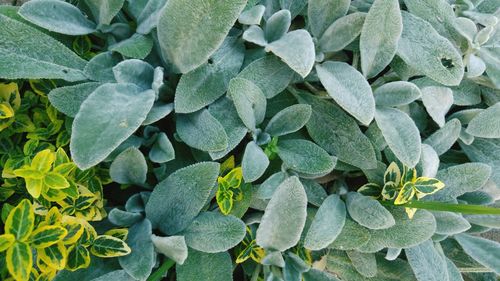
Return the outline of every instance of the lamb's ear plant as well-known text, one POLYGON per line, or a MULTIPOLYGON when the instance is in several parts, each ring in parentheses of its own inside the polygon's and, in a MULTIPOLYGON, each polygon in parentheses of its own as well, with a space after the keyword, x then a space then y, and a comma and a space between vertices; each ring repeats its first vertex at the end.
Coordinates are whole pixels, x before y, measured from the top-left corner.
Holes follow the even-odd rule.
POLYGON ((495 1, 395 0, 354 1, 344 0, 144 0, 82 0, 78 1, 32 0, 19 7, 0 6, 0 151, 2 219, 3 232, 0 236, 0 280, 31 280, 170 280, 189 281, 272 280, 293 281, 339 280, 470 281, 493 280, 500 274, 499 209, 500 192, 500 34, 498 20, 500 6, 495 1))

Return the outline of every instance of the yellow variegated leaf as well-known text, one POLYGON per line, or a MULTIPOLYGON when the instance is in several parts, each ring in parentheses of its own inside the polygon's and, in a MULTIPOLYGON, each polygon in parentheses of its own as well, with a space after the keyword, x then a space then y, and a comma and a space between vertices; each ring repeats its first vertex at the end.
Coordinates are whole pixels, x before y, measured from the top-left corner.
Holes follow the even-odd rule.
POLYGON ((85 246, 90 246, 94 241, 97 238, 97 234, 94 228, 86 221, 85 220, 81 220, 82 225, 84 226, 84 230, 80 240, 80 243, 85 246))
POLYGON ((54 168, 53 171, 64 176, 68 176, 76 167, 77 166, 73 163, 62 163, 54 168))
POLYGON ((76 210, 74 215, 78 218, 80 218, 84 219, 88 221, 93 221, 98 220, 96 216, 100 215, 96 212, 96 208, 90 207, 80 210, 76 210))
POLYGON ((15 241, 15 236, 11 234, 2 234, 4 235, 0 235, 0 252, 2 252, 8 249, 15 241))
POLYGON ((62 217, 62 216, 57 207, 52 207, 47 213, 45 216, 44 221, 46 225, 53 225, 61 221, 62 217))
POLYGON ((24 199, 14 208, 10 212, 5 223, 5 233, 14 235, 17 241, 25 241, 30 235, 33 229, 34 225, 34 214, 32 205, 30 201, 26 199, 24 199))
POLYGON ((49 79, 42 79, 38 80, 31 79, 33 80, 29 80, 29 83, 34 92, 41 96, 46 96, 52 89, 56 88, 56 85, 54 81, 49 79))
POLYGON ((225 176, 224 177, 225 181, 228 183, 229 187, 233 188, 237 188, 240 187, 243 177, 242 168, 240 167, 238 167, 233 169, 225 176))
POLYGON ((7 84, 5 83, 0 83, 0 101, 9 102, 12 106, 14 110, 16 110, 20 107, 21 101, 19 90, 17 84, 13 82, 7 84))
POLYGON ((55 269, 51 267, 43 261, 40 257, 40 255, 37 255, 36 262, 36 264, 38 268, 42 273, 45 272, 51 272, 55 270, 55 269))
POLYGON ((262 259, 264 258, 266 254, 264 249, 262 247, 256 246, 252 248, 252 251, 250 255, 251 259, 258 263, 261 263, 262 259))
POLYGON ((399 185, 394 182, 390 181, 385 183, 381 193, 384 200, 391 200, 395 198, 396 197, 399 186, 399 185))
POLYGON ((399 205, 404 204, 408 202, 414 197, 415 193, 415 188, 413 183, 411 182, 407 182, 401 189, 398 194, 394 202, 395 205, 399 205))
POLYGON ((36 199, 39 198, 41 193, 42 193, 43 187, 43 180, 41 179, 39 179, 25 178, 26 186, 26 188, 28 192, 32 197, 36 199))
POLYGON ((410 219, 412 219, 417 210, 416 208, 406 208, 405 206, 405 211, 410 219))
POLYGON ((37 250, 37 253, 40 257, 48 266, 58 270, 64 269, 67 259, 67 250, 63 243, 59 242, 51 246, 37 250))
POLYGON ((402 175, 401 176, 401 183, 402 187, 405 183, 409 182, 413 182, 416 180, 417 176, 417 172, 415 168, 410 168, 406 166, 404 166, 402 175))
POLYGON ((7 119, 13 117, 15 113, 14 110, 9 103, 5 102, 0 102, 0 120, 3 119, 7 119))
POLYGON ((222 175, 231 170, 234 169, 235 165, 235 160, 234 155, 231 155, 230 157, 226 159, 222 164, 221 162, 220 170, 220 174, 222 175))
POLYGON ((56 172, 50 172, 45 175, 44 180, 44 184, 48 187, 52 189, 62 189, 67 188, 71 185, 69 183, 64 176, 56 172))
POLYGON ((401 172, 399 168, 395 162, 392 162, 386 170, 384 174, 384 183, 391 182, 399 184, 401 181, 401 172))
POLYGON ((125 242, 118 238, 112 236, 106 235, 99 235, 95 240, 91 248, 91 253, 96 256, 101 257, 115 257, 128 255, 132 251, 129 247, 125 242))
POLYGON ((58 202, 66 198, 66 194, 61 190, 48 188, 48 186, 44 185, 44 190, 42 191, 42 195, 47 201, 52 202, 58 202))
POLYGON ((36 269, 34 268, 32 268, 30 274, 30 281, 34 280, 33 281, 39 280, 38 279, 40 275, 36 269))
POLYGON ((30 168, 32 167, 26 167, 25 165, 25 167, 18 169, 14 170, 14 175, 17 177, 21 177, 27 179, 43 179, 45 174, 37 170, 30 168))
POLYGON ((445 187, 445 184, 437 179, 433 178, 424 177, 421 177, 417 178, 414 184, 415 186, 416 194, 419 199, 427 195, 432 194, 440 190, 445 187))
POLYGON ((128 236, 128 229, 124 228, 120 228, 116 229, 112 229, 105 232, 104 235, 107 235, 115 237, 123 241, 127 241, 126 240, 128 236))
POLYGON ((67 269, 71 271, 75 271, 79 269, 88 267, 90 263, 90 255, 89 251, 83 246, 78 244, 69 249, 69 253, 68 253, 66 269, 67 269))
POLYGON ((230 190, 225 190, 225 188, 219 188, 216 193, 216 200, 221 212, 225 215, 228 215, 231 211, 233 207, 233 192, 230 190))
POLYGON ((31 246, 35 248, 43 248, 48 247, 57 243, 63 239, 67 235, 67 231, 64 227, 55 225, 50 225, 44 226, 38 228, 33 231, 30 237, 29 241, 31 246))
MULTIPOLYGON (((58 148, 56 152, 56 158, 54 163, 55 169, 59 166, 63 164, 70 163, 70 159, 64 149, 60 148, 58 148)), ((71 164, 73 164, 72 162, 71 164)))
POLYGON ((357 191, 357 192, 362 194, 363 195, 371 197, 376 199, 377 198, 381 195, 382 190, 380 186, 378 184, 374 183, 367 183, 359 188, 357 191))
POLYGON ((47 272, 45 272, 41 274, 37 277, 35 281, 50 281, 54 279, 56 274, 56 272, 54 269, 53 271, 47 272))
POLYGON ((64 228, 66 229, 67 233, 62 242, 66 245, 73 244, 80 239, 84 231, 84 227, 82 223, 81 224, 81 219, 69 216, 64 216, 61 221, 64 228))
POLYGON ((7 268, 12 277, 17 281, 29 281, 31 271, 33 264, 32 254, 31 249, 27 243, 16 241, 12 246, 7 249, 6 258, 6 262, 7 268))
POLYGON ((43 173, 47 173, 51 168, 55 160, 55 153, 53 152, 49 149, 45 149, 45 150, 38 152, 33 159, 31 163, 31 168, 32 168, 39 171, 43 173))

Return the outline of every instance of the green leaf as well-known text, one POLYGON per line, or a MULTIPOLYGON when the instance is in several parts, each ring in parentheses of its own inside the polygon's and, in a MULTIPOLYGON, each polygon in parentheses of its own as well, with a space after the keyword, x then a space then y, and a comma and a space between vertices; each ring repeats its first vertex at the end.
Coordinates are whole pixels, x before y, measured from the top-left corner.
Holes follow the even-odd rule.
POLYGON ((320 38, 326 29, 334 22, 338 19, 346 15, 350 5, 350 0, 309 0, 307 14, 310 21, 310 26, 312 33, 316 38, 320 38))
MULTIPOLYGON (((138 25, 136 31, 138 33, 143 34, 147 34, 151 32, 157 25, 159 16, 167 0, 154 0, 152 1, 147 1, 147 2, 141 12, 137 17, 137 21, 138 25)), ((133 3, 128 2, 130 8, 133 3)))
POLYGON ((435 151, 439 155, 441 155, 448 151, 458 139, 462 128, 461 123, 458 119, 454 118, 444 124, 440 129, 436 131, 426 139, 423 143, 431 146, 435 151))
POLYGON ((0 235, 0 252, 2 252, 6 250, 14 244, 15 240, 16 240, 14 235, 10 234, 4 234, 0 235))
POLYGON ((83 83, 72 86, 59 87, 54 89, 49 93, 48 97, 51 104, 53 106, 59 111, 70 117, 75 117, 79 110, 81 105, 89 95, 97 89, 97 88, 103 84, 96 82, 86 82, 88 83, 83 83))
POLYGON ((29 21, 50 31, 70 35, 83 35, 93 33, 95 30, 95 23, 89 21, 85 15, 76 7, 66 2, 54 0, 38 0, 25 3, 19 10, 19 14, 24 18, 29 21))
POLYGON ((30 273, 33 265, 33 261, 31 249, 27 243, 16 241, 11 247, 7 249, 6 257, 5 259, 7 268, 12 277, 16 280, 20 280, 25 281, 29 280, 30 273))
POLYGON ((109 172, 112 180, 118 183, 123 184, 141 184, 145 183, 147 174, 147 164, 143 154, 138 149, 134 147, 130 147, 119 154, 114 160, 111 164, 109 172))
POLYGON ((94 17, 100 25, 109 25, 113 19, 120 11, 125 1, 123 0, 85 0, 85 2, 89 7, 94 17))
POLYGON ((113 224, 120 226, 128 226, 132 225, 141 220, 142 220, 143 216, 141 213, 137 212, 133 212, 125 211, 115 208, 109 212, 108 217, 109 221, 113 224))
POLYGON ((327 247, 331 249, 352 250, 361 247, 366 244, 369 240, 371 235, 368 229, 363 227, 356 222, 349 218, 346 218, 345 223, 340 233, 334 241, 327 247))
POLYGON ((436 228, 436 223, 434 217, 430 212, 423 210, 418 210, 412 219, 409 218, 403 209, 392 207, 390 211, 396 223, 391 228, 376 230, 370 230, 370 240, 364 245, 359 248, 360 251, 365 252, 377 252, 384 248, 406 248, 415 246, 429 239, 433 235, 436 228))
POLYGON ((185 229, 198 214, 205 204, 218 177, 220 164, 213 162, 202 162, 178 170, 170 175, 168 178, 158 184, 153 191, 146 205, 146 217, 150 220, 154 227, 166 234, 173 235, 185 229), (162 206, 175 206, 175 208, 165 208, 162 206))
POLYGON ((346 253, 353 265, 357 272, 363 276, 369 278, 377 276, 377 267, 376 258, 375 254, 369 253, 364 253, 360 252, 353 250, 355 251, 346 251, 346 253))
POLYGON ((159 163, 164 163, 174 159, 175 157, 175 152, 172 144, 165 133, 161 132, 158 136, 149 153, 149 158, 152 162, 159 163))
POLYGON ((394 202, 395 205, 399 205, 404 204, 412 200, 416 193, 415 183, 411 182, 406 182, 399 192, 394 202))
POLYGON ((248 131, 240 119, 232 101, 227 98, 221 98, 216 102, 211 105, 208 109, 211 115, 219 121, 222 126, 223 126, 228 138, 228 147, 224 150, 219 151, 215 152, 209 152, 209 153, 213 160, 222 158, 235 148, 246 135, 248 131))
POLYGON ((325 88, 330 96, 345 110, 367 127, 373 119, 375 112, 375 101, 370 86, 364 77, 354 68, 346 63, 340 62, 326 62, 315 67, 319 78, 322 84, 325 88))
POLYGON ((0 69, 0 77, 8 79, 16 79, 23 78, 38 79, 42 78, 49 79, 61 79, 69 81, 79 81, 87 79, 81 70, 84 68, 86 62, 62 44, 51 37, 28 25, 9 18, 0 14, 0 38, 4 38, 5 44, 0 45, 0 58, 2 62, 0 69))
POLYGON ((267 45, 267 42, 265 37, 264 32, 259 26, 253 25, 246 29, 241 37, 246 41, 250 42, 263 47, 267 45))
POLYGON ((402 19, 398 0, 375 0, 370 8, 365 20, 361 31, 360 42, 361 66, 363 74, 368 78, 372 78, 381 72, 391 62, 394 57, 403 28, 402 19))
POLYGON ((466 253, 475 260, 481 264, 493 270, 496 274, 500 274, 500 245, 498 242, 492 241, 486 239, 465 234, 460 234, 454 236, 454 237, 466 253))
POLYGON ((302 104, 297 104, 286 108, 282 110, 273 116, 266 126, 265 131, 272 136, 280 136, 292 133, 297 131, 303 127, 309 120, 312 113, 311 106, 302 104))
POLYGON ((162 237, 152 234, 151 239, 155 247, 156 251, 166 256, 176 262, 177 264, 182 265, 188 256, 188 248, 184 236, 176 236, 162 237))
POLYGON ((340 160, 357 167, 369 169, 376 167, 376 159, 374 149, 369 139, 362 133, 354 119, 353 119, 337 106, 320 99, 309 94, 297 93, 297 97, 300 103, 306 103, 312 106, 312 114, 310 119, 306 126, 309 134, 315 142, 329 153, 335 155, 340 160))
POLYGON ((267 103, 266 98, 260 88, 251 81, 237 77, 232 79, 229 84, 228 95, 233 101, 239 116, 246 127, 254 131, 258 125, 263 121, 265 116, 267 103))
POLYGON ((5 222, 5 233, 14 235, 17 241, 26 241, 32 232, 34 225, 34 212, 33 207, 30 201, 24 198, 15 208, 11 210, 5 222))
POLYGON ((494 105, 481 112, 473 118, 470 122, 467 127, 466 132, 474 136, 484 138, 500 138, 500 101, 494 105))
POLYGON ((421 97, 422 94, 419 88, 414 84, 409 82, 403 81, 396 81, 394 82, 390 82, 381 86, 374 91, 375 102, 377 106, 397 106, 406 105, 411 103, 421 97))
POLYGON ((284 251, 296 245, 300 238, 300 236, 305 224, 307 212, 306 213, 307 201, 306 194, 302 185, 297 177, 293 176, 285 180, 278 188, 269 202, 267 206, 258 229, 256 237, 257 244, 264 248, 284 251))
POLYGON ((371 229, 386 229, 394 226, 395 222, 393 217, 390 212, 377 201, 369 197, 367 197, 355 192, 348 193, 346 204, 350 217, 361 225, 371 229))
POLYGON ((211 0, 207 1, 203 0, 196 0, 188 2, 181 0, 168 1, 162 11, 158 21, 158 37, 163 54, 177 67, 180 72, 186 73, 198 67, 207 61, 208 59, 220 46, 246 4, 247 0, 211 0))
POLYGON ((419 72, 440 83, 449 86, 458 85, 462 79, 464 72, 464 68, 461 56, 451 42, 437 33, 431 24, 420 18, 403 11, 402 13, 403 21, 403 31, 400 39, 398 43, 397 55, 407 64, 419 72))
POLYGON ((213 253, 222 252, 232 248, 242 241, 246 233, 245 224, 239 219, 230 215, 228 216, 212 212, 203 212, 193 220, 191 224, 184 230, 180 233, 185 236, 186 243, 190 248, 207 253, 213 253))
POLYGON ((128 59, 130 60, 125 60, 119 63, 115 66, 112 69, 115 78, 118 83, 132 83, 136 85, 145 90, 150 89, 153 82, 154 72, 154 68, 149 64, 141 60, 135 59, 128 59))
POLYGON ((289 84, 295 72, 285 63, 275 56, 271 55, 267 55, 254 61, 247 66, 239 73, 237 77, 251 81, 260 88, 263 93, 268 99, 272 98, 282 92, 289 84))
POLYGON ((91 253, 96 256, 101 257, 117 257, 127 255, 132 251, 125 242, 118 238, 112 236, 106 235, 99 235, 94 241, 91 248, 91 253))
POLYGON ((413 120, 405 113, 395 108, 383 107, 378 107, 375 113, 375 120, 383 135, 389 147, 399 160, 404 164, 410 167, 414 167, 419 162, 421 151, 421 144, 420 133, 413 120), (398 120, 398 122, 394 122, 394 120, 398 120))
POLYGON ((453 103, 453 93, 450 88, 444 87, 437 87, 431 86, 429 87, 425 87, 421 89, 422 95, 422 101, 424 106, 431 117, 440 127, 443 127, 445 123, 445 116, 451 107, 453 103))
POLYGON ((121 267, 132 277, 137 280, 146 280, 147 277, 151 275, 152 270, 155 265, 156 259, 156 255, 151 237, 152 233, 152 227, 149 219, 145 219, 135 224, 129 229, 129 233, 126 242, 131 249, 131 253, 125 256, 118 257, 118 260, 121 267))
POLYGON ((434 218, 435 216, 437 226, 436 231, 437 234, 450 235, 461 233, 467 231, 471 226, 469 222, 460 214, 455 213, 451 212, 446 212, 441 211, 437 212, 433 212, 434 218))
POLYGON ((247 144, 244 152, 242 161, 243 177, 246 182, 252 182, 258 180, 262 176, 269 165, 269 160, 267 156, 261 148, 253 141, 252 141, 247 144))
POLYGON ((133 281, 137 280, 133 278, 124 270, 115 270, 98 277, 94 279, 91 280, 94 281, 108 281, 112 280, 129 281, 133 281))
POLYGON ((230 213, 233 207, 234 200, 233 199, 233 191, 224 189, 224 188, 219 187, 216 193, 216 200, 220 210, 222 214, 227 215, 230 213))
POLYGON ((90 60, 85 67, 84 72, 87 77, 92 80, 102 82, 116 82, 112 68, 121 61, 121 57, 119 54, 110 52, 104 52, 97 55, 90 60))
POLYGON ((281 38, 286 34, 290 27, 291 23, 291 15, 289 10, 283 9, 275 13, 268 19, 264 28, 264 37, 267 42, 272 42, 277 40, 281 38))
POLYGON ((444 183, 434 178, 423 177, 419 177, 414 183, 414 186, 416 194, 419 199, 427 195, 432 194, 436 192, 445 187, 444 183))
POLYGON ((109 47, 110 52, 111 51, 117 52, 126 57, 138 59, 142 59, 146 58, 151 51, 153 47, 153 41, 150 37, 137 33, 135 33, 129 38, 119 42, 109 47))
POLYGON ((37 258, 41 259, 42 261, 50 267, 58 270, 62 270, 65 266, 67 261, 67 250, 65 246, 60 242, 55 244, 48 247, 42 248, 37 250, 37 258))
POLYGON ((306 30, 300 29, 299 30, 295 30, 288 33, 278 40, 273 42, 266 46, 265 50, 274 54, 280 58, 292 69, 304 78, 310 73, 314 65, 315 59, 315 47, 310 34, 306 30))
MULTIPOLYGON (((265 11, 265 6, 261 5, 257 5, 250 8, 246 9, 239 15, 238 20, 239 23, 247 25, 258 25, 260 22, 265 11)), ((248 8, 248 3, 247 6, 248 8)))
POLYGON ((70 147, 73 160, 80 169, 87 169, 97 164, 103 160, 116 148, 139 128, 142 123, 145 119, 154 102, 155 96, 154 92, 150 90, 142 92, 141 89, 133 84, 104 84, 95 90, 82 104, 80 110, 76 116, 73 123, 70 147), (103 104, 112 104, 113 106, 105 110, 102 109, 103 104))
POLYGON ((360 35, 364 21, 365 21, 366 13, 356 12, 351 14, 344 16, 340 18, 334 22, 326 29, 324 33, 320 38, 318 43, 321 51, 326 52, 334 52, 342 50, 350 44, 360 35))
POLYGON ((227 252, 217 253, 205 253, 189 249, 188 257, 183 265, 176 264, 177 281, 182 281, 204 280, 208 281, 229 281, 233 280, 233 271, 231 257, 227 252))
POLYGON ((322 176, 332 171, 335 165, 334 158, 329 155, 326 151, 311 141, 299 139, 292 139, 290 140, 283 140, 278 143, 278 154, 286 167, 302 174, 309 175, 312 177, 317 177, 322 176))
POLYGON ((440 170, 436 176, 436 178, 442 181, 446 187, 437 193, 428 197, 432 201, 447 201, 454 200, 455 198, 468 192, 476 191, 485 185, 491 174, 492 170, 490 166, 480 163, 467 163, 464 164, 452 166, 446 169, 440 170))
POLYGON ((211 152, 215 152, 227 149, 228 145, 228 138, 223 126, 221 124, 217 119, 213 117, 207 109, 203 109, 194 113, 186 114, 178 114, 177 117, 176 124, 178 136, 189 146, 203 151, 211 152))
POLYGON ((325 199, 316 213, 313 221, 306 234, 304 242, 304 247, 311 250, 320 250, 327 247, 329 245, 337 238, 344 226, 346 215, 346 208, 344 203, 338 195, 331 195, 325 199))
POLYGON ((434 246, 432 241, 428 240, 428 241, 413 247, 405 249, 405 253, 409 263, 418 281, 435 281, 448 280, 448 276, 447 265, 444 257, 439 254, 437 250, 434 246))
POLYGON ((240 68, 243 63, 244 55, 244 46, 242 41, 235 37, 227 37, 221 46, 211 57, 211 63, 205 64, 194 70, 182 76, 176 89, 175 98, 175 109, 176 113, 189 113, 194 112, 212 103, 224 94, 227 90, 230 79, 237 75, 240 68))
POLYGON ((325 271, 318 270, 320 269, 311 268, 309 271, 303 273, 303 275, 304 281, 338 281, 339 279, 325 271))

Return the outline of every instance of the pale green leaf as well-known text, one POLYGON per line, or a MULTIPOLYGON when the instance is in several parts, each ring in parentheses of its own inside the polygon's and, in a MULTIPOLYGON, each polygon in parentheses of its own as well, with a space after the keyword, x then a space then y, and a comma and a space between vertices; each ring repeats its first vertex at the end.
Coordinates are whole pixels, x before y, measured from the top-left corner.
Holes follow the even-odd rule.
POLYGON ((233 281, 233 271, 231 257, 228 252, 216 253, 204 253, 193 250, 189 250, 188 257, 183 265, 176 264, 177 281, 192 281, 196 280, 215 281, 233 281))
POLYGON ((262 176, 269 165, 269 160, 267 156, 261 148, 253 141, 248 143, 246 147, 244 152, 242 161, 243 177, 245 180, 245 182, 252 182, 256 180, 262 176))
POLYGON ((272 117, 264 130, 272 136, 279 136, 289 134, 299 130, 301 128, 308 122, 312 112, 311 105, 298 104, 297 105, 293 105, 282 110, 272 117))
POLYGON ((386 229, 391 227, 395 225, 395 221, 393 217, 389 211, 377 201, 369 197, 367 197, 355 192, 350 192, 347 197, 346 206, 350 216, 353 219, 361 225, 371 229, 386 229))
POLYGON ((441 127, 443 127, 445 123, 445 116, 451 107, 453 103, 453 93, 451 89, 446 87, 437 87, 432 86, 428 87, 421 88, 422 96, 422 101, 425 108, 428 113, 434 121, 441 127))
POLYGON ((334 22, 326 29, 324 33, 320 38, 318 43, 321 51, 326 52, 334 52, 339 51, 343 49, 350 44, 360 35, 362 28, 366 15, 366 13, 357 12, 342 17, 334 22))
POLYGON ((177 132, 179 136, 187 145, 200 150, 210 152, 214 152, 224 150, 228 147, 228 138, 224 128, 219 121, 212 116, 207 109, 201 109, 203 110, 188 114, 178 114, 176 122, 177 132))
POLYGON ((112 180, 118 183, 123 184, 141 184, 145 183, 146 179, 147 169, 147 164, 143 154, 138 149, 134 147, 130 147, 119 154, 114 160, 111 164, 109 172, 112 180))
POLYGON ((472 119, 467 127, 466 132, 472 135, 477 137, 488 138, 500 138, 500 102, 499 102, 483 111, 476 116, 472 119))
POLYGON ((397 81, 393 82, 390 82, 381 86, 374 91, 375 102, 377 106, 396 106, 407 105, 421 97, 421 92, 419 88, 414 84, 410 82, 402 81, 397 81))
POLYGON ((320 38, 324 31, 334 22, 338 19, 346 15, 350 5, 350 0, 309 0, 307 14, 310 21, 310 26, 312 33, 316 38, 320 38))
POLYGON ((153 234, 151 237, 153 243, 155 247, 156 251, 162 254, 175 261, 177 264, 182 265, 186 259, 188 255, 188 248, 186 244, 184 236, 175 236, 163 237, 157 236, 153 234))
POLYGON ((71 86, 59 87, 54 89, 49 93, 48 97, 51 104, 59 111, 70 117, 75 117, 79 110, 81 105, 89 95, 93 93, 102 84, 97 82, 88 82, 71 86))
POLYGON ((238 114, 245 125, 251 130, 255 130, 258 125, 264 120, 267 102, 263 93, 258 86, 249 80, 237 77, 232 79, 229 83, 228 96, 232 99, 238 113, 238 114))
POLYGON ((440 255, 434 246, 432 241, 429 240, 419 245, 409 248, 405 249, 405 253, 409 263, 418 281, 437 281, 448 280, 448 274, 446 260, 445 262, 444 257, 440 255))

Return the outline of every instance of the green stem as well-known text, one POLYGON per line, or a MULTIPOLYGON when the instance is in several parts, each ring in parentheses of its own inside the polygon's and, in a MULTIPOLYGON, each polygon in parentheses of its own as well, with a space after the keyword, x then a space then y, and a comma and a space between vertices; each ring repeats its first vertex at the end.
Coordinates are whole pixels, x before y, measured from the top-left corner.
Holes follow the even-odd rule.
POLYGON ((168 259, 152 274, 151 274, 147 281, 158 281, 162 280, 162 279, 168 271, 175 263, 173 260, 168 259))
POLYGON ((398 205, 394 205, 393 202, 385 201, 380 201, 381 204, 387 206, 395 206, 413 208, 419 209, 423 209, 435 211, 444 211, 460 213, 465 214, 479 214, 500 215, 500 208, 496 208, 479 205, 456 204, 444 203, 440 202, 418 201, 411 201, 405 204, 398 205))

